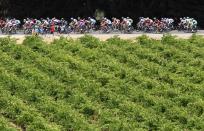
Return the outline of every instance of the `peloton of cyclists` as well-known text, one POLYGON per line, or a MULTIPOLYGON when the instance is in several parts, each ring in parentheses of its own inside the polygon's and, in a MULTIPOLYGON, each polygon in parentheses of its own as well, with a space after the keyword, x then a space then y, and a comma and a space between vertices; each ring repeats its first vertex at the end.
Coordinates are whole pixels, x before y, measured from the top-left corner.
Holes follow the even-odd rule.
MULTIPOLYGON (((48 34, 61 33, 65 34, 73 32, 74 33, 88 33, 97 29, 99 29, 104 33, 108 33, 114 31, 114 32, 131 33, 133 30, 133 21, 134 20, 129 17, 122 17, 121 19, 114 17, 110 19, 106 17, 103 17, 100 21, 99 27, 97 26, 97 22, 95 18, 93 17, 87 17, 87 19, 78 17, 77 19, 75 18, 71 18, 68 23, 64 18, 58 19, 54 17, 52 18, 40 18, 42 19, 24 18, 23 23, 19 20, 12 18, 14 19, 5 19, 1 18, 0 21, 0 28, 2 33, 15 33, 20 29, 22 23, 22 25, 25 34, 30 34, 34 33, 39 34, 48 34)), ((160 18, 162 19, 154 18, 152 19, 148 17, 140 17, 138 22, 137 25, 137 30, 139 31, 150 32, 159 32, 170 31, 176 28, 177 29, 182 31, 195 32, 197 31, 197 27, 198 23, 194 18, 186 17, 180 18, 180 22, 174 28, 175 23, 174 19, 170 18, 160 18)))

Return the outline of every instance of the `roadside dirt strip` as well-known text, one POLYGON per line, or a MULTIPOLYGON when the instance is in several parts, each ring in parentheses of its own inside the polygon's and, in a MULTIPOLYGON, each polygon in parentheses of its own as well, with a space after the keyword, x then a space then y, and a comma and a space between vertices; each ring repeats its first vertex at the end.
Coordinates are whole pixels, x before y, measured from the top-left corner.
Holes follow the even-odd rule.
MULTIPOLYGON (((120 37, 122 39, 134 39, 138 37, 143 35, 147 35, 149 37, 154 39, 158 39, 158 40, 162 38, 163 36, 163 34, 89 34, 95 37, 101 39, 99 40, 103 40, 103 41, 113 37, 116 36, 120 37)), ((58 39, 62 36, 68 38, 76 39, 81 37, 85 35, 82 34, 71 34, 67 35, 46 35, 40 36, 48 43, 52 42, 54 39, 58 39)), ((21 44, 25 38, 26 35, 13 35, 9 36, 16 39, 18 44, 21 44)), ((176 36, 179 38, 182 38, 187 39, 191 37, 192 35, 191 33, 175 34, 172 33, 171 35, 176 36)), ((8 37, 8 35, 0 35, 0 38, 4 37, 8 37)), ((198 35, 200 35, 204 36, 204 34, 202 33, 198 33, 198 35)))

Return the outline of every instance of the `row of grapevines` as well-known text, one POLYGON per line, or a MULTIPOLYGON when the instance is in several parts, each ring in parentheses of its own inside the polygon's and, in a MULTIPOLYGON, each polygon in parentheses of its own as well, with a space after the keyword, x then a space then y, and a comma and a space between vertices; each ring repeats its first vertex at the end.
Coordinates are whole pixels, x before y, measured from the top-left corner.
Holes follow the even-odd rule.
MULTIPOLYGON (((165 60, 169 63, 173 61, 174 62, 176 62, 178 66, 185 67, 189 67, 193 68, 195 67, 199 67, 198 69, 202 70, 203 63, 204 63, 203 59, 204 58, 199 55, 201 58, 201 59, 193 57, 197 53, 203 52, 199 50, 197 52, 191 53, 184 51, 179 50, 175 47, 168 44, 163 44, 169 42, 166 40, 162 43, 158 41, 152 40, 147 40, 147 38, 143 39, 141 38, 139 43, 141 43, 140 45, 146 48, 152 49, 151 50, 150 52, 156 53, 159 56, 154 58, 155 59, 160 59, 165 60), (147 41, 149 42, 145 42, 145 40, 147 41)), ((159 63, 157 64, 161 64, 163 63, 159 63)), ((176 39, 175 42, 176 44, 176 39)), ((156 60, 155 62, 157 62, 156 60)), ((165 64, 166 66, 166 63, 165 64)))
MULTIPOLYGON (((33 59, 29 59, 29 60, 33 60, 33 59)), ((27 59, 28 60, 28 59, 27 59)))
MULTIPOLYGON (((41 48, 40 52, 42 50, 41 48)), ((53 56, 54 56, 54 55, 53 54, 53 56)))
MULTIPOLYGON (((40 51, 42 51, 42 47, 37 49, 40 51)), ((109 106, 110 106, 110 105, 109 104, 109 106)))
MULTIPOLYGON (((113 108, 109 111, 116 111, 114 115, 118 114, 116 116, 124 121, 129 121, 133 122, 135 119, 139 123, 134 126, 148 129, 164 129, 172 127, 173 128, 186 128, 190 129, 195 127, 198 129, 202 128, 202 123, 195 123, 195 121, 202 121, 202 108, 199 104, 202 100, 197 103, 193 102, 187 98, 187 92, 183 95, 178 97, 179 90, 175 88, 171 90, 169 86, 173 84, 176 88, 175 81, 178 79, 169 79, 169 72, 163 76, 162 72, 166 72, 167 70, 163 70, 162 67, 149 60, 146 61, 142 56, 142 52, 143 48, 137 51, 141 52, 136 55, 141 57, 133 57, 136 56, 128 51, 123 50, 122 44, 128 44, 124 41, 116 42, 117 46, 113 45, 108 46, 108 44, 112 44, 109 40, 107 45, 95 39, 90 39, 85 37, 78 41, 72 41, 71 46, 69 42, 64 44, 63 42, 58 44, 64 48, 57 48, 58 45, 51 46, 50 50, 46 50, 46 46, 34 45, 28 52, 34 54, 39 58, 45 57, 50 63, 55 63, 55 65, 65 67, 61 69, 66 72, 69 69, 73 76, 80 76, 82 81, 88 80, 86 87, 98 84, 97 89, 91 92, 92 88, 87 91, 85 87, 80 93, 84 91, 88 95, 93 99, 88 99, 90 100, 97 99, 97 92, 100 96, 100 100, 104 101, 99 105, 105 105, 104 108, 113 108), (193 117, 189 116, 190 109, 188 112, 190 104, 193 108, 193 117), (200 110, 198 113, 196 118, 195 115, 197 106, 200 110), (162 79, 154 79, 158 73, 162 79), (178 107, 179 103, 172 103, 181 101, 182 106, 178 107), (167 97, 159 96, 166 93, 167 97), (60 49, 58 50, 53 53, 54 49, 60 49), (58 56, 57 51, 61 51, 58 56), (160 72, 154 69, 156 67, 160 72), (113 52, 112 48, 117 52, 113 52), (138 67, 134 68, 134 64, 138 67), (151 71, 154 71, 153 76, 151 71), (135 108, 140 109, 135 111, 135 108), (66 51, 70 51, 67 54, 66 51), (142 59, 143 63, 140 63, 142 59), (168 99, 169 96, 172 99, 168 99), (142 109, 143 113, 140 112, 142 109)), ((37 60, 33 59, 29 60, 28 58, 36 58, 31 56, 25 59, 26 57, 21 58, 22 55, 16 55, 14 54, 19 62, 19 58, 35 68, 40 69, 38 65, 31 64, 37 60)), ((130 127, 134 127, 132 122, 129 127, 128 127, 126 122, 121 126, 125 126, 130 129, 130 127)), ((61 76, 58 80, 66 85, 71 85, 63 81, 61 76)), ((9 46, 5 46, 3 50, 10 53, 9 50, 9 46)), ((119 127, 120 121, 117 121, 117 124, 112 124, 109 126, 114 126, 119 127)), ((156 59, 154 52, 150 58, 156 59)), ((133 49, 129 45, 126 49, 133 49)), ((183 83, 187 80, 184 76, 183 83)), ((107 119, 109 122, 114 117, 107 119)), ((42 69, 47 69, 50 67, 48 66, 42 69)), ((178 84, 182 84, 182 82, 178 82, 178 84)), ((185 84, 183 88, 187 88, 185 84)), ((55 71, 53 69, 48 71, 55 71)), ((195 85, 188 82, 188 84, 195 85)), ((81 83, 78 87, 82 86, 81 83)), ((199 96, 195 99, 198 100, 199 96)), ((39 70, 43 72, 45 70, 39 70)), ((63 76, 66 76, 60 72, 63 76)), ((170 77, 173 77, 172 73, 170 77)), ((76 88, 77 91, 80 88, 76 88)))
MULTIPOLYGON (((31 83, 32 81, 33 86, 31 89, 31 86, 29 92, 35 92, 29 95, 32 95, 29 97, 33 97, 31 101, 34 102, 35 102, 41 99, 39 98, 35 98, 42 95, 42 93, 46 93, 51 95, 55 97, 61 97, 59 96, 55 96, 58 91, 55 89, 53 89, 57 87, 55 86, 62 87, 60 91, 64 91, 63 90, 64 87, 61 85, 57 83, 55 83, 51 81, 46 81, 45 76, 33 68, 29 67, 29 65, 25 66, 23 66, 23 63, 19 63, 15 61, 7 56, 3 56, 3 53, 1 57, 1 58, 2 64, 4 61, 5 68, 6 68, 10 71, 16 72, 18 76, 28 79, 31 83), (33 87, 33 91, 32 89, 33 87), (38 91, 35 91, 36 90, 38 91), (36 99, 38 100, 35 100, 36 99)), ((62 113, 67 113, 67 118, 71 112, 72 113, 76 114, 76 112, 70 111, 73 109, 65 110, 69 107, 63 102, 57 101, 55 105, 56 107, 61 107, 59 108, 55 108, 54 112, 58 111, 62 113), (63 107, 65 111, 62 112, 61 109, 63 107), (57 103, 59 105, 57 106, 56 105, 57 103)), ((82 117, 78 118, 80 119, 73 121, 78 123, 76 127, 80 127, 79 123, 81 122, 81 124, 84 123, 80 120, 82 120, 82 117)), ((55 118, 57 122, 62 122, 59 120, 63 120, 62 118, 55 118)), ((40 107, 42 111, 45 110, 43 106, 39 106, 38 108, 40 107)), ((65 125, 67 122, 67 120, 65 121, 66 120, 62 121, 65 125)), ((47 103, 47 105, 51 105, 49 104, 47 103)), ((15 91, 12 92, 16 92, 16 89, 15 91)), ((52 99, 48 100, 51 101, 51 100, 52 99)), ((52 115, 51 112, 50 115, 52 115)), ((69 125, 70 124, 66 125, 69 126, 69 125)), ((49 107, 44 107, 47 108, 49 107)), ((48 112, 43 112, 46 113, 48 112)), ((77 118, 72 118, 75 119, 77 118)), ((71 125, 71 120, 70 123, 71 125)), ((45 94, 44 95, 45 97, 45 94)))
MULTIPOLYGON (((43 48, 42 50, 42 47, 37 49, 39 50, 37 51, 41 52, 41 51, 46 49, 43 48)), ((31 44, 31 46, 32 46, 32 45, 31 44)), ((53 54, 53 56, 54 56, 54 55, 53 54)))
POLYGON ((0 130, 5 131, 15 131, 19 130, 20 131, 19 127, 18 130, 17 127, 13 126, 12 126, 11 122, 8 121, 5 117, 1 116, 0 117, 0 130))
MULTIPOLYGON (((0 107, 1 114, 6 118, 11 120, 9 121, 13 121, 17 125, 23 129, 30 130, 45 130, 49 131, 53 130, 59 130, 60 128, 60 127, 56 125, 45 120, 41 114, 34 108, 24 103, 24 101, 12 95, 11 92, 5 90, 5 88, 10 88, 3 85, 5 84, 0 83, 1 87, 0 88, 1 95, 0 96, 0 107)), ((4 71, 6 70, 2 68, 0 68, 1 74, 1 79, 9 79, 6 77, 10 77, 11 80, 12 78, 12 76, 8 76, 10 75, 4 71), (2 75, 6 74, 5 75, 5 76, 2 75)))

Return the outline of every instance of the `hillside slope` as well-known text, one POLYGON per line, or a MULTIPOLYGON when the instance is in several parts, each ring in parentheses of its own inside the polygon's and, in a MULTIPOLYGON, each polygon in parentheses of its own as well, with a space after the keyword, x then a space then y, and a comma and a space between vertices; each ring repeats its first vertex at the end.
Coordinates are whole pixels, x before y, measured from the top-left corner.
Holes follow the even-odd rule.
POLYGON ((22 129, 31 130, 55 131, 64 130, 76 131, 81 130, 100 130, 104 131, 123 130, 193 130, 204 130, 204 38, 194 35, 189 40, 179 39, 168 35, 159 40, 154 40, 145 36, 139 37, 136 41, 124 40, 115 37, 103 42, 91 36, 85 36, 76 40, 61 38, 50 44, 45 44, 40 37, 27 37, 24 41, 22 45, 17 45, 14 40, 7 38, 0 38, 0 129, 10 131, 22 129))

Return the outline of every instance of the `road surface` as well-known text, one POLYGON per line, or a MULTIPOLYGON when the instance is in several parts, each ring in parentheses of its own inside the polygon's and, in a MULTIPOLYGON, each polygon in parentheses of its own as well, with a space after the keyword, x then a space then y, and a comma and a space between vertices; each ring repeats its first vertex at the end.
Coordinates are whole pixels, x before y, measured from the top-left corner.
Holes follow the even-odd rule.
MULTIPOLYGON (((98 32, 91 33, 89 34, 95 37, 100 39, 101 40, 106 40, 115 36, 117 36, 123 39, 135 39, 137 37, 144 35, 146 35, 151 38, 157 39, 161 39, 163 36, 163 34, 154 33, 150 33, 136 32, 136 31, 131 34, 123 34, 115 32, 116 33, 106 34, 102 34, 98 32)), ((83 34, 58 34, 52 35, 48 34, 50 35, 41 35, 41 36, 45 41, 49 43, 53 41, 54 39, 58 39, 61 36, 65 37, 70 38, 76 39, 81 37, 85 35, 83 34)), ((6 35, 0 34, 0 38, 9 36, 16 39, 18 44, 22 43, 25 38, 25 36, 28 36, 21 33, 17 33, 19 34, 11 35, 6 35)), ((192 35, 192 33, 187 33, 175 31, 171 31, 170 34, 179 37, 177 38, 182 38, 186 39, 191 37, 192 35)), ((200 35, 204 36, 204 30, 200 30, 196 33, 199 35, 200 35)))

